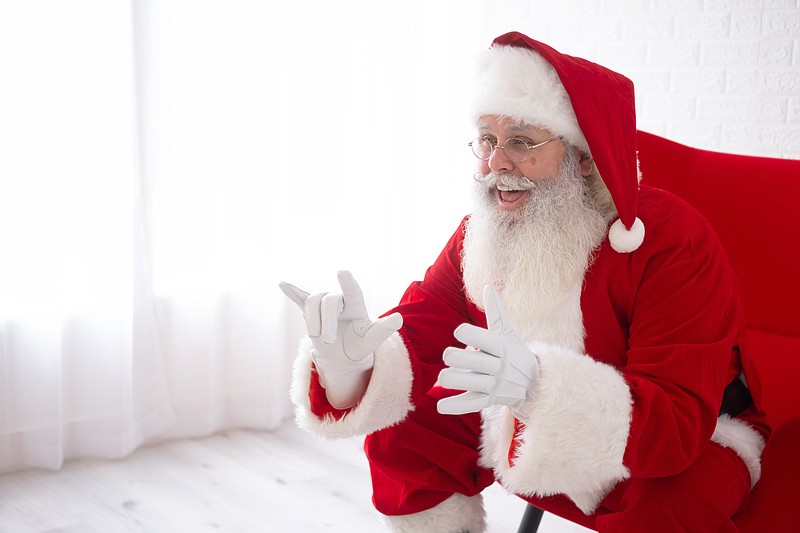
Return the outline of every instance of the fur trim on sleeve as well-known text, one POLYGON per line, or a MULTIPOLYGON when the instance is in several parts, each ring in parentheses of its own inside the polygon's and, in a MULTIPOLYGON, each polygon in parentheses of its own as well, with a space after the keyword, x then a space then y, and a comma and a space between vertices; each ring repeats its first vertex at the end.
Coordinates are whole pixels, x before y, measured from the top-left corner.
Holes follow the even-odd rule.
POLYGON ((481 465, 493 467, 502 484, 516 494, 546 496, 564 493, 586 514, 590 514, 613 487, 630 475, 622 461, 628 438, 632 414, 632 396, 626 381, 616 369, 579 353, 542 343, 534 343, 530 347, 539 359, 541 376, 537 385, 533 410, 520 436, 515 458, 509 463, 508 454, 514 434, 514 421, 509 409, 503 408, 485 410, 481 465))
POLYGON ((455 532, 482 533, 486 530, 485 515, 481 494, 469 497, 456 493, 438 505, 425 511, 409 515, 389 516, 384 516, 383 520, 389 531, 400 533, 434 533, 455 532))
POLYGON ((413 408, 410 397, 413 376, 408 352, 399 333, 394 333, 375 353, 375 363, 369 384, 361 401, 339 420, 329 416, 321 418, 312 412, 309 397, 312 369, 311 350, 312 346, 308 337, 302 341, 298 356, 294 362, 291 392, 291 398, 296 407, 295 415, 298 426, 309 432, 323 437, 336 438, 364 435, 395 424, 403 420, 413 408))
POLYGON ((757 431, 742 420, 731 418, 728 414, 723 414, 718 419, 717 426, 710 440, 722 446, 730 448, 743 459, 750 473, 751 481, 751 489, 761 477, 761 455, 765 446, 765 442, 763 438, 757 431))

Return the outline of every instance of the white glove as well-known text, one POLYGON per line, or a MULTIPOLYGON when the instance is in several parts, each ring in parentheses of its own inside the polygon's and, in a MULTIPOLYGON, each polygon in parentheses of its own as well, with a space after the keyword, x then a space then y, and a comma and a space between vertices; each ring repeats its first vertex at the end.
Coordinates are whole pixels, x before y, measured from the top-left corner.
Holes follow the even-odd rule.
POLYGON ((352 407, 361 399, 368 385, 374 361, 374 351, 402 326, 402 317, 398 312, 373 322, 369 318, 361 289, 349 271, 340 271, 337 275, 342 294, 322 293, 312 295, 288 283, 281 282, 280 287, 286 296, 300 307, 306 321, 308 335, 313 345, 312 356, 322 385, 325 389, 328 400, 333 407, 340 409, 352 407))
POLYGON ((444 362, 450 367, 442 370, 439 376, 439 383, 442 387, 467 391, 461 394, 440 400, 436 407, 441 414, 461 414, 475 412, 493 405, 506 405, 510 407, 515 417, 523 421, 529 418, 536 384, 539 377, 539 368, 537 356, 525 346, 517 336, 509 320, 502 309, 498 294, 488 285, 484 290, 484 304, 487 320, 488 330, 469 324, 461 324, 453 333, 458 340, 474 349, 447 348, 443 355, 444 362))

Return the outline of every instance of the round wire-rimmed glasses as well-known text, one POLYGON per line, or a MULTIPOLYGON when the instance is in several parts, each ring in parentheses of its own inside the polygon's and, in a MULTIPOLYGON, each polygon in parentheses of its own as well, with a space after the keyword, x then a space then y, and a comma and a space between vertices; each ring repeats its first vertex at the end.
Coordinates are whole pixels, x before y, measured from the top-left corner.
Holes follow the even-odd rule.
POLYGON ((479 159, 483 161, 489 160, 496 149, 501 148, 512 162, 519 163, 524 161, 530 156, 530 151, 545 145, 557 138, 552 138, 542 142, 534 144, 520 138, 509 138, 502 145, 498 145, 496 139, 488 137, 477 137, 468 144, 471 148, 474 155, 479 159))

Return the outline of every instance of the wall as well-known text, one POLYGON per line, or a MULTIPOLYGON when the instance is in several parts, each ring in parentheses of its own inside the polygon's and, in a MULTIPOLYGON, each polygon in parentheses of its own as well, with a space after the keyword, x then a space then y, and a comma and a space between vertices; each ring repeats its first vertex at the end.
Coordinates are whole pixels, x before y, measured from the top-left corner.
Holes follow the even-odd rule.
POLYGON ((491 0, 484 3, 482 38, 488 44, 494 36, 513 30, 521 31, 564 52, 595 61, 627 75, 636 85, 638 123, 640 128, 692 146, 721 151, 777 157, 800 158, 800 0, 567 0, 562 2, 533 0, 491 0))

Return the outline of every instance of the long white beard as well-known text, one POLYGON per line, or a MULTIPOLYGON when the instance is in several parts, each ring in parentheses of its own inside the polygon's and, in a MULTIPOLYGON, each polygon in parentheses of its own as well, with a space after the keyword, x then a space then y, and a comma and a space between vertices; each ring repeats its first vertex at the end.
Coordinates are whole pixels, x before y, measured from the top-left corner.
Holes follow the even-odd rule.
POLYGON ((517 212, 503 212, 497 206, 492 176, 481 178, 476 187, 478 206, 466 223, 462 265, 467 294, 479 307, 483 307, 482 295, 485 285, 491 285, 500 293, 502 303, 520 337, 527 341, 539 340, 582 351, 584 335, 580 305, 581 286, 585 273, 593 258, 593 252, 605 236, 607 221, 588 200, 586 180, 578 172, 576 156, 568 150, 561 165, 559 176, 553 181, 526 182, 531 189, 526 205, 517 212))

